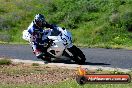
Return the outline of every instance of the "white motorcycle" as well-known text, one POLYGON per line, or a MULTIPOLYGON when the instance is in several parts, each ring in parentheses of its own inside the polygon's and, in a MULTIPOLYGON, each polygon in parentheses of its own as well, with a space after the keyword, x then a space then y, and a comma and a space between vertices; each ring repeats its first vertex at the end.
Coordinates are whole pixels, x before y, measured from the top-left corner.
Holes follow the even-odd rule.
MULTIPOLYGON (((50 32, 47 34, 47 36, 49 40, 48 44, 46 45, 44 43, 44 47, 46 46, 47 48, 47 52, 46 57, 47 55, 50 59, 52 58, 59 59, 63 57, 61 56, 64 56, 70 58, 70 60, 72 60, 76 62, 74 63, 81 64, 85 64, 85 60, 86 60, 85 56, 81 50, 74 45, 72 43, 72 37, 71 33, 66 30, 67 29, 63 29, 60 27, 58 27, 59 31, 61 31, 61 32, 60 34, 56 36, 52 36, 50 32)), ((25 40, 29 40, 30 35, 25 29, 23 32, 23 39, 25 40)), ((40 58, 44 60, 43 56, 40 58)))

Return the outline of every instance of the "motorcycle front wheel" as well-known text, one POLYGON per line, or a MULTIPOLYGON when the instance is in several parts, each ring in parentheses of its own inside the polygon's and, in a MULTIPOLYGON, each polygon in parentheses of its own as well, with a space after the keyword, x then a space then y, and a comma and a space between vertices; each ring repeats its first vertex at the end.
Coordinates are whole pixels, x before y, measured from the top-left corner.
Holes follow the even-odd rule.
POLYGON ((73 61, 76 61, 74 62, 81 65, 85 64, 85 60, 86 60, 85 56, 81 50, 74 45, 72 47, 67 50, 71 53, 72 53, 73 57, 73 59, 72 57, 73 61))

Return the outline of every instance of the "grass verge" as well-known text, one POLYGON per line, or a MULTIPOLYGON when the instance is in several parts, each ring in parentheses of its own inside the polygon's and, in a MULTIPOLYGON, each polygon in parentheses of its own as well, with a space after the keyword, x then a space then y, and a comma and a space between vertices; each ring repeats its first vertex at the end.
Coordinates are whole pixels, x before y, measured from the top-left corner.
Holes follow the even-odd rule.
POLYGON ((68 80, 64 82, 61 82, 58 84, 42 85, 36 85, 32 84, 24 85, 19 84, 21 85, 17 85, 11 84, 13 85, 9 84, 11 85, 5 84, 1 84, 0 88, 131 88, 132 84, 132 83, 126 84, 86 84, 82 86, 78 85, 75 80, 68 80))
POLYGON ((10 59, 0 59, 0 65, 10 65, 12 62, 10 59))
POLYGON ((36 0, 29 0, 25 1, 21 0, 0 0, 1 5, 0 6, 0 41, 10 43, 18 43, 18 44, 22 43, 26 43, 22 38, 22 31, 25 30, 33 19, 35 15, 36 14, 40 13, 45 15, 47 22, 51 23, 52 24, 56 24, 59 26, 65 27, 71 31, 73 35, 73 42, 77 45, 82 46, 93 47, 114 48, 120 48, 131 47, 132 45, 132 9, 132 0, 68 0, 36 0))
MULTIPOLYGON (((16 63, 12 63, 14 64, 6 65, 0 65, 0 88, 131 88, 132 84, 132 82, 127 84, 86 84, 82 86, 78 84, 77 83, 75 79, 77 74, 76 73, 77 70, 73 69, 68 69, 57 67, 50 67, 43 65, 36 65, 36 63, 32 64, 16 63)), ((116 71, 103 71, 102 69, 98 69, 93 71, 88 71, 88 73, 98 74, 102 73, 111 74, 127 74, 122 72, 116 71)), ((127 72, 132 76, 132 71, 131 72, 127 72)))

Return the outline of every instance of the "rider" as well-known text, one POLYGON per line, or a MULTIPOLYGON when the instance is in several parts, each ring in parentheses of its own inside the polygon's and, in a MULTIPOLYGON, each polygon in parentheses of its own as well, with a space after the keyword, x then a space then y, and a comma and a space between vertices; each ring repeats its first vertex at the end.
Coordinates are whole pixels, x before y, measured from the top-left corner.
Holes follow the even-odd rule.
MULTIPOLYGON (((37 58, 41 58, 41 57, 44 53, 42 53, 41 49, 45 47, 42 47, 42 45, 39 45, 43 42, 44 43, 48 42, 48 40, 46 36, 48 32, 51 32, 49 29, 49 31, 43 30, 44 27, 52 29, 52 32, 53 34, 60 33, 55 30, 57 30, 57 26, 52 24, 47 23, 45 19, 44 15, 40 14, 36 14, 36 16, 35 16, 33 21, 32 22, 29 26, 27 30, 28 30, 29 34, 31 35, 30 40, 31 46, 32 44, 33 51, 35 54, 37 58), (45 37, 43 40, 43 35, 45 37)), ((47 48, 46 50, 45 48, 45 53, 46 53, 47 48)))

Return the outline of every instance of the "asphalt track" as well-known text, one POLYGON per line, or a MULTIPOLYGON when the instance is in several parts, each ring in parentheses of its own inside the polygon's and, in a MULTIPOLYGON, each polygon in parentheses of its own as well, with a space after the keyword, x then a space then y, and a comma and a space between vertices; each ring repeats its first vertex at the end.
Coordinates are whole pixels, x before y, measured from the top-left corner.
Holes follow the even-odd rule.
MULTIPOLYGON (((132 50, 118 49, 110 49, 94 48, 81 48, 81 49, 84 53, 86 57, 87 61, 86 59, 86 65, 95 66, 101 66, 108 67, 117 68, 128 69, 132 69, 132 50)), ((38 60, 34 55, 32 52, 31 46, 27 45, 9 45, 5 44, 7 45, 0 45, 0 57, 7 57, 16 59, 27 60, 31 60, 36 61, 38 60)), ((66 63, 70 65, 72 63, 66 63)), ((64 63, 63 61, 59 63, 64 63)))

